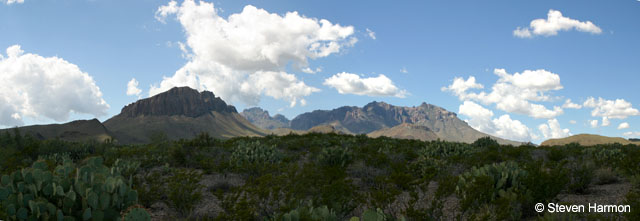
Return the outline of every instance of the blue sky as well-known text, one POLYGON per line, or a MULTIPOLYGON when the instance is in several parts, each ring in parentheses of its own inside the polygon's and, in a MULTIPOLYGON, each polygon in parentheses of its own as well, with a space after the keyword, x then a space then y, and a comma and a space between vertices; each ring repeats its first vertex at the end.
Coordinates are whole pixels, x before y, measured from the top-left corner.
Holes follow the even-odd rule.
POLYGON ((0 127, 52 123, 95 117, 105 120, 118 113, 123 106, 176 85, 187 85, 210 90, 241 110, 254 105, 291 118, 301 113, 318 109, 331 109, 345 105, 360 106, 375 100, 403 106, 416 106, 426 101, 457 113, 474 127, 485 132, 512 139, 539 142, 548 138, 587 133, 615 136, 640 137, 639 97, 637 87, 640 74, 640 28, 640 1, 423 1, 407 3, 368 1, 211 1, 190 3, 149 0, 133 1, 77 1, 29 0, 10 2, 0 0, 0 73, 0 127), (127 95, 127 85, 134 77, 138 83, 139 94, 127 95), (263 40, 227 39, 223 36, 259 37, 263 40), (582 107, 578 109, 562 107, 567 99, 582 107), (516 34, 515 30, 525 30, 530 35, 516 34), (468 84, 453 85, 456 78, 468 84), (492 86, 500 86, 503 90, 493 91, 492 86), (305 67, 317 73, 304 73, 305 67), (289 17, 287 12, 298 12, 289 17))

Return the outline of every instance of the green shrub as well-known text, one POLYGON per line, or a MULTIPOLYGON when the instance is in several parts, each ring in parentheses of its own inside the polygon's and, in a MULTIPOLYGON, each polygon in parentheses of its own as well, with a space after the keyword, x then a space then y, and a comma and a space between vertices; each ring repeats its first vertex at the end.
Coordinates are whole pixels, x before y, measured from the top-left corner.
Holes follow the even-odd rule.
POLYGON ((640 191, 636 190, 631 190, 626 196, 625 200, 623 204, 625 205, 629 205, 631 209, 630 213, 625 213, 623 214, 626 219, 627 217, 627 220, 640 220, 640 210, 637 208, 640 208, 640 191))
POLYGON ((162 200, 166 195, 166 189, 165 185, 166 181, 161 173, 157 171, 155 171, 135 178, 135 187, 139 194, 139 201, 143 206, 149 207, 156 202, 162 200))
POLYGON ((352 162, 353 158, 352 154, 350 150, 346 148, 338 146, 334 146, 332 147, 323 148, 318 157, 318 162, 321 166, 328 167, 341 167, 343 168, 347 166, 352 162))
POLYGON ((480 138, 473 142, 472 146, 476 147, 476 148, 493 147, 500 146, 498 142, 490 137, 486 136, 488 137, 484 137, 480 138))
POLYGON ((548 158, 552 161, 558 162, 566 158, 567 156, 566 150, 563 149, 558 147, 551 147, 548 153, 548 158))
POLYGON ((594 173, 594 166, 589 163, 573 163, 570 168, 570 176, 571 174, 570 182, 568 186, 568 191, 572 193, 583 194, 587 192, 588 188, 591 183, 593 179, 594 173))
POLYGON ((526 191, 525 187, 522 183, 527 173, 518 167, 517 163, 509 161, 510 162, 496 163, 477 168, 475 167, 470 170, 460 175, 456 189, 456 193, 461 199, 461 206, 463 210, 478 208, 485 203, 490 203, 499 198, 512 197, 513 194, 522 193, 526 191))
POLYGON ((271 220, 294 221, 301 220, 322 221, 339 221, 338 217, 334 211, 330 209, 326 206, 316 207, 312 207, 310 203, 309 204, 290 211, 284 214, 279 216, 274 216, 280 218, 275 218, 271 220))
POLYGON ((184 169, 176 169, 173 176, 168 179, 168 198, 172 206, 184 215, 189 214, 197 203, 202 199, 202 195, 201 190, 203 186, 199 184, 202 174, 194 170, 184 169))
POLYGON ((609 167, 605 168, 596 169, 594 173, 596 184, 601 185, 608 184, 617 183, 619 180, 615 172, 609 167))
POLYGON ((66 219, 70 218, 81 219, 111 220, 117 218, 122 210, 137 203, 137 192, 130 188, 131 184, 126 181, 120 174, 112 173, 113 167, 111 170, 102 164, 103 160, 99 157, 94 157, 86 160, 86 165, 77 168, 72 162, 67 161, 55 168, 54 172, 49 171, 44 161, 37 161, 31 167, 16 171, 11 174, 2 176, 0 186, 0 200, 7 214, 10 219, 66 219), (75 176, 71 175, 75 172, 75 176))
POLYGON ((560 192, 565 189, 565 188, 569 182, 569 179, 567 170, 561 167, 556 167, 548 168, 540 162, 534 162, 526 167, 527 175, 523 180, 523 185, 527 187, 527 191, 522 197, 524 198, 522 207, 524 216, 528 217, 537 215, 534 209, 535 203, 541 203, 546 204, 553 201, 560 192))

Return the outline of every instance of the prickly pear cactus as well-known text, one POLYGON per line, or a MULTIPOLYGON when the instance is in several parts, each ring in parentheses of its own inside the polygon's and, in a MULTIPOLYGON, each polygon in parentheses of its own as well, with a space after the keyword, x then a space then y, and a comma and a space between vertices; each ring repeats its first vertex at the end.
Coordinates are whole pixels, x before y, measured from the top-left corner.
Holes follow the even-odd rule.
POLYGON ((150 221, 151 217, 149 213, 146 209, 139 207, 133 207, 128 210, 123 216, 122 220, 125 221, 150 221))
POLYGON ((472 200, 475 196, 471 194, 478 194, 478 192, 486 192, 490 202, 500 197, 508 197, 519 191, 523 191, 525 187, 522 184, 523 178, 527 175, 525 170, 519 168, 517 163, 510 161, 508 162, 496 163, 483 166, 479 168, 474 167, 470 170, 460 175, 456 189, 456 193, 461 197, 463 201, 472 200), (488 182, 489 187, 485 188, 487 186, 480 187, 478 186, 479 182, 488 182))
POLYGON ((258 140, 254 142, 241 142, 234 151, 231 156, 231 162, 236 166, 241 168, 250 165, 263 165, 267 164, 276 163, 281 160, 281 155, 275 146, 270 146, 261 144, 258 140))
POLYGON ((36 161, 30 168, 24 168, 9 175, 3 175, 0 179, 0 201, 9 220, 24 220, 28 219, 51 220, 64 220, 69 219, 86 220, 90 219, 97 220, 109 220, 118 219, 121 210, 137 203, 137 192, 130 187, 124 177, 118 174, 111 173, 111 169, 103 165, 103 159, 99 157, 87 158, 85 165, 78 167, 69 159, 64 159, 63 163, 56 166, 51 172, 44 161, 36 161))

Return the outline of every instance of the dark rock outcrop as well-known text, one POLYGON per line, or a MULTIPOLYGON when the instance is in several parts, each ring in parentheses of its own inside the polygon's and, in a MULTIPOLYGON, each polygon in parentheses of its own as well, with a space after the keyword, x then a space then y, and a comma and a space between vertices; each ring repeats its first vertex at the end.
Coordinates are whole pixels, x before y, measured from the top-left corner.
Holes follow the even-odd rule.
POLYGON ((128 105, 123 108, 120 115, 124 117, 149 116, 167 116, 178 115, 192 117, 198 117, 213 111, 224 113, 237 113, 235 107, 226 104, 221 98, 217 97, 210 91, 199 92, 188 87, 175 87, 165 92, 149 98, 143 99, 128 105))

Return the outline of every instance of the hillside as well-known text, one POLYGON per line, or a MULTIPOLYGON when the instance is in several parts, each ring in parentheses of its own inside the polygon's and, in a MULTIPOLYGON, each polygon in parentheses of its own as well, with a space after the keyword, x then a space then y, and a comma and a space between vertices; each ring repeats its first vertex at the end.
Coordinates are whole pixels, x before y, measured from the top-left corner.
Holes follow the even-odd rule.
MULTIPOLYGON (((69 141, 88 141, 92 140, 102 142, 108 139, 112 138, 112 134, 96 119, 90 120, 78 120, 62 124, 35 125, 20 127, 18 128, 21 134, 24 135, 29 134, 35 138, 43 140, 50 139, 59 139, 69 141)), ((7 132, 13 133, 13 128, 0 130, 1 133, 7 132)))
POLYGON ((422 126, 404 123, 397 126, 390 128, 381 129, 367 134, 369 137, 376 138, 382 136, 397 138, 402 139, 415 139, 424 141, 428 141, 437 140, 438 136, 426 126, 422 126))
POLYGON ((572 143, 579 143, 580 145, 587 146, 603 144, 610 144, 614 143, 627 144, 636 144, 640 145, 640 141, 632 141, 619 137, 608 137, 599 135, 589 134, 580 134, 574 135, 569 137, 557 139, 550 139, 545 141, 540 144, 542 145, 549 146, 560 145, 564 145, 572 143))
POLYGON ((165 136, 169 139, 187 139, 195 137, 199 133, 205 132, 216 138, 227 138, 239 136, 259 136, 266 135, 265 131, 254 126, 236 111, 235 107, 228 105, 221 99, 208 91, 201 92, 187 87, 175 87, 163 93, 136 102, 125 106, 119 114, 104 122, 105 126, 111 131, 120 143, 143 143, 150 142, 152 136, 165 136))

